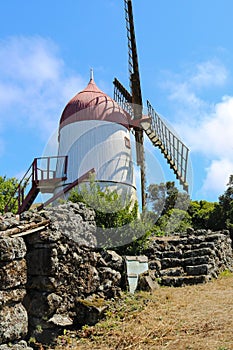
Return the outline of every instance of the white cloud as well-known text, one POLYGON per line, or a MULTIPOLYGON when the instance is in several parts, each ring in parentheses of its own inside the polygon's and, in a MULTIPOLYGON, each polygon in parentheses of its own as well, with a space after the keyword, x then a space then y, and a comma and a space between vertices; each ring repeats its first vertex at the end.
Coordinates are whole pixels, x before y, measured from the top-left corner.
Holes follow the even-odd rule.
POLYGON ((169 97, 171 101, 172 100, 177 101, 188 106, 192 108, 197 108, 201 106, 203 102, 202 102, 190 88, 188 84, 185 82, 179 84, 175 83, 170 84, 170 89, 172 90, 169 97))
POLYGON ((1 109, 5 108, 9 106, 16 101, 19 101, 22 97, 22 90, 20 89, 15 85, 8 83, 9 82, 5 83, 0 79, 0 103, 1 109))
POLYGON ((233 139, 232 135, 233 125, 233 97, 227 96, 229 97, 223 97, 221 102, 217 103, 214 107, 214 109, 208 116, 205 111, 202 116, 202 121, 198 120, 195 125, 190 125, 186 124, 179 127, 186 136, 186 138, 189 142, 190 147, 193 151, 197 151, 203 154, 208 157, 213 157, 222 158, 227 156, 228 158, 233 160, 233 139))
POLYGON ((225 191, 227 182, 231 173, 233 175, 233 139, 232 135, 233 125, 233 97, 227 97, 223 97, 221 102, 217 103, 214 107, 214 110, 208 117, 204 112, 202 121, 197 122, 195 126, 191 125, 180 126, 180 133, 182 131, 186 136, 192 153, 198 153, 200 157, 204 157, 210 161, 210 166, 205 171, 205 176, 203 185, 201 191, 205 196, 209 194, 211 198, 217 197, 225 191))
POLYGON ((211 103, 204 97, 200 97, 200 88, 211 88, 214 86, 222 86, 228 81, 228 74, 227 70, 220 62, 214 61, 207 61, 193 67, 193 72, 185 73, 180 76, 175 76, 173 81, 170 76, 169 82, 165 83, 164 86, 170 89, 169 99, 175 104, 177 118, 175 128, 188 145, 192 153, 196 153, 201 157, 207 159, 210 165, 205 171, 205 177, 201 191, 206 194, 219 194, 224 192, 226 183, 233 172, 233 139, 232 135, 233 125, 233 96, 223 96, 219 102, 211 103))
POLYGON ((226 186, 229 181, 229 177, 231 173, 232 175, 233 169, 233 162, 228 159, 222 159, 220 160, 213 160, 210 166, 206 170, 206 177, 203 186, 201 190, 204 193, 212 193, 213 196, 217 196, 222 193, 226 190, 226 186))
POLYGON ((52 41, 38 36, 32 37, 20 37, 11 37, 4 41, 0 41, 0 104, 1 108, 0 113, 0 124, 5 125, 11 123, 17 124, 20 123, 36 129, 43 138, 47 138, 57 125, 62 110, 69 99, 78 91, 83 88, 85 84, 80 76, 71 73, 67 73, 68 69, 59 55, 58 49, 52 41), (6 110, 8 118, 6 119, 6 110))
POLYGON ((42 84, 46 81, 50 81, 58 78, 63 64, 62 60, 58 58, 56 45, 51 40, 40 37, 26 37, 20 36, 18 37, 11 37, 4 41, 1 41, 0 48, 1 74, 8 79, 10 78, 14 80, 28 81, 32 81, 38 85, 42 84))
POLYGON ((162 86, 169 91, 169 100, 175 104, 178 113, 176 113, 178 117, 191 123, 201 120, 205 113, 210 113, 212 106, 208 101, 199 96, 200 92, 204 88, 209 90, 217 87, 221 87, 228 81, 228 71, 222 63, 216 60, 208 60, 191 66, 191 68, 185 70, 179 75, 166 72, 167 78, 163 81, 162 86))
POLYGON ((193 75, 190 80, 190 83, 195 86, 199 88, 204 87, 217 86, 221 86, 225 84, 227 80, 228 73, 225 67, 219 62, 215 60, 206 61, 199 64, 197 64, 195 71, 193 75))

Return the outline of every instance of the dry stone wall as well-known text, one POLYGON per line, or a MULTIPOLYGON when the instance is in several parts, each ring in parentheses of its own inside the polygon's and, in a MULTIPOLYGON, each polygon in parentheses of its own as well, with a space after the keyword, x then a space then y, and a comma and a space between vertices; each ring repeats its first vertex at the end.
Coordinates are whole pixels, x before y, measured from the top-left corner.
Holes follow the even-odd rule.
MULTIPOLYGON (((16 217, 9 213, 0 219, 0 350, 12 350, 31 349, 24 340, 34 339, 36 342, 49 343, 66 327, 76 327, 86 324, 93 325, 103 316, 106 309, 106 301, 119 296, 122 289, 126 289, 125 267, 124 258, 112 250, 103 251, 97 248, 94 212, 81 203, 76 204, 68 203, 39 212, 24 212, 20 217, 16 217)), ((141 288, 146 290, 153 288, 153 281, 159 280, 162 285, 178 286, 205 282, 214 277, 226 269, 232 270, 233 260, 231 240, 227 231, 213 233, 205 230, 194 231, 190 229, 186 235, 178 235, 171 237, 154 238, 145 254, 149 261, 149 272, 139 277, 141 288)))
POLYGON ((106 300, 119 296, 122 286, 123 258, 113 251, 98 251, 95 235, 96 227, 93 210, 89 209, 82 203, 76 204, 71 203, 45 209, 39 213, 35 212, 24 212, 18 219, 8 213, 0 223, 0 334, 0 344, 4 344, 4 350, 9 342, 18 347, 26 345, 20 341, 26 337, 34 341, 45 343, 52 341, 64 327, 75 326, 86 324, 95 324, 103 315, 106 308, 106 300))
MULTIPOLYGON (((114 252, 98 252, 96 248, 94 212, 81 204, 64 204, 55 208, 51 208, 39 214, 45 219, 49 219, 50 223, 46 228, 25 237, 25 241, 28 249, 27 258, 28 273, 27 294, 24 301, 29 314, 29 334, 42 342, 49 341, 58 334, 61 328, 73 325, 94 324, 102 315, 105 309, 104 300, 115 297, 120 294, 122 280, 121 275, 124 260, 114 252)), ((29 213, 26 213, 26 220, 35 220, 34 216, 28 218, 29 213)))
MULTIPOLYGON (((7 345, 1 345, 2 344, 16 341, 18 342, 17 349, 26 348, 25 342, 21 341, 28 333, 28 317, 27 312, 23 304, 23 300, 26 294, 27 271, 25 258, 26 254, 26 246, 22 237, 11 237, 9 234, 12 227, 19 225, 19 221, 10 213, 5 216, 5 220, 0 223, 0 232, 1 230, 0 238, 0 349, 2 350, 7 349, 7 345)), ((12 349, 16 349, 13 345, 12 349)))

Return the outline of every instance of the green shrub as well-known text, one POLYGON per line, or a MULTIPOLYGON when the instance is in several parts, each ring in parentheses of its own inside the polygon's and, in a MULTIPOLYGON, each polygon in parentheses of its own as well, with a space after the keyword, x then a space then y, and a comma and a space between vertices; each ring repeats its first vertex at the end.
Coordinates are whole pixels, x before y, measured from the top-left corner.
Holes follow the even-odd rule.
POLYGON ((132 203, 130 199, 121 196, 117 191, 113 191, 107 187, 103 189, 92 177, 89 183, 81 186, 77 189, 73 190, 70 195, 69 200, 73 202, 84 202, 89 207, 93 208, 95 212, 95 219, 97 227, 96 234, 97 241, 100 248, 108 248, 113 247, 122 254, 124 253, 137 254, 141 252, 145 249, 150 232, 151 226, 147 219, 143 215, 139 216, 138 202, 132 203))

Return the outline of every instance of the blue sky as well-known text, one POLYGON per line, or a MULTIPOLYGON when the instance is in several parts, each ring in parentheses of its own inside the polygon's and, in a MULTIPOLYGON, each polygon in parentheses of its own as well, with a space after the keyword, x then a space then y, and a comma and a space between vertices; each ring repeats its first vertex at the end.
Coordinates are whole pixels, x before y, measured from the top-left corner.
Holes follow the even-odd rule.
MULTIPOLYGON (((61 113, 69 99, 88 84, 89 76, 89 68, 94 67, 96 84, 112 97, 113 90, 112 82, 115 75, 127 88, 128 82, 127 47, 123 0, 65 0, 34 1, 24 0, 0 1, 0 175, 20 177, 28 168, 34 157, 39 157, 49 152, 46 146, 51 136, 55 135, 61 113)), ((214 201, 224 192, 229 175, 233 173, 233 62, 232 22, 233 6, 232 0, 134 0, 133 3, 143 97, 145 102, 148 98, 155 109, 170 123, 189 147, 192 170, 190 177, 192 199, 203 199, 214 201)), ((173 180, 173 175, 169 173, 166 162, 160 157, 159 150, 153 148, 146 141, 148 184, 157 180, 157 174, 162 174, 164 181, 173 180)))

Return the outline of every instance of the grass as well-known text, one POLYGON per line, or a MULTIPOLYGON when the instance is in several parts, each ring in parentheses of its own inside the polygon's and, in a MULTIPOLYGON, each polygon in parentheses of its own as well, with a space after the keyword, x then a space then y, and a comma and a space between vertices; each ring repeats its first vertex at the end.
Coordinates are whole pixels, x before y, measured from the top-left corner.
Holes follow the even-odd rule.
POLYGON ((138 293, 134 295, 124 294, 121 299, 111 304, 105 319, 100 322, 93 327, 84 326, 82 330, 75 332, 66 331, 64 335, 59 338, 56 350, 66 349, 81 350, 146 350, 161 350, 165 349, 172 350, 233 350, 233 275, 227 272, 216 280, 207 284, 177 288, 166 287, 156 290, 153 294, 145 293, 138 293))

